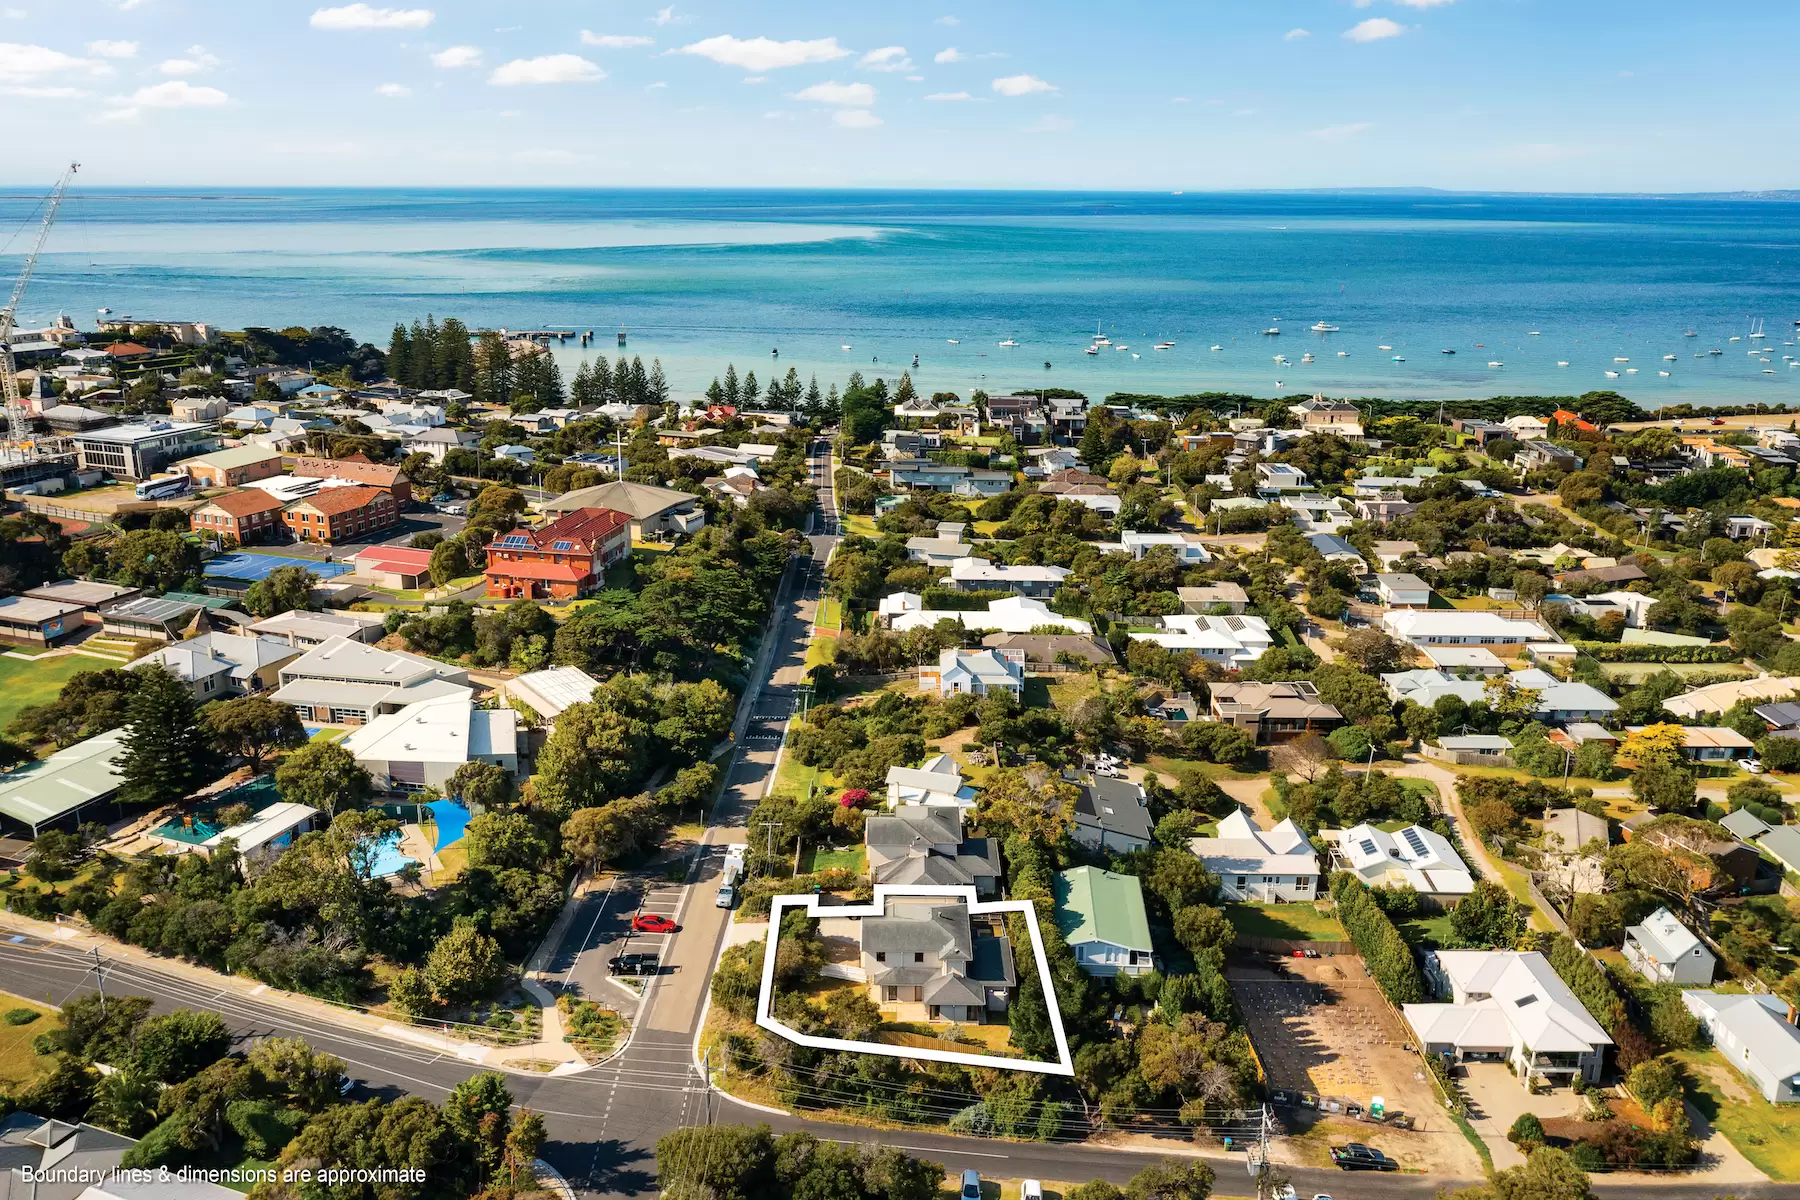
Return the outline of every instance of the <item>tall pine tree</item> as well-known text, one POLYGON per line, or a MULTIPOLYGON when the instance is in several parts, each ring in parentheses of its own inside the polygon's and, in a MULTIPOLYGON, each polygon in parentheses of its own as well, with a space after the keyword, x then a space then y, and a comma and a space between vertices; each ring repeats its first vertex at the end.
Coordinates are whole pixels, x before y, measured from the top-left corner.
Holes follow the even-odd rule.
POLYGON ((121 797, 128 802, 154 805, 178 801, 215 776, 216 760, 208 739, 197 719, 198 705, 186 686, 170 671, 159 664, 138 669, 143 680, 127 706, 127 727, 122 739, 124 753, 118 764, 123 781, 121 797))
POLYGON ((601 355, 595 361, 591 374, 594 398, 590 403, 599 404, 611 403, 617 398, 614 377, 605 355, 601 355))
POLYGON ((753 369, 746 372, 742 385, 742 402, 745 407, 754 407, 760 399, 759 385, 753 369))
POLYGON ((387 362, 389 376, 396 381, 405 385, 410 377, 411 349, 410 337, 404 324, 396 323, 391 334, 387 362))
POLYGON ((498 333, 485 330, 479 338, 475 354, 475 385, 472 391, 476 399, 488 403, 507 404, 511 398, 513 382, 513 367, 510 350, 498 333))
POLYGON ((670 390, 659 359, 654 357, 648 380, 648 394, 645 402, 660 406, 668 402, 670 390))
POLYGON ((724 377, 722 391, 727 405, 737 406, 740 401, 740 384, 734 364, 728 364, 724 377))
POLYGON ((634 356, 631 361, 630 370, 630 389, 633 403, 644 404, 650 403, 650 389, 648 377, 640 356, 634 356))
POLYGON ((437 388, 454 388, 472 393, 474 381, 474 356, 469 329, 460 319, 447 318, 438 329, 438 343, 435 349, 437 388))

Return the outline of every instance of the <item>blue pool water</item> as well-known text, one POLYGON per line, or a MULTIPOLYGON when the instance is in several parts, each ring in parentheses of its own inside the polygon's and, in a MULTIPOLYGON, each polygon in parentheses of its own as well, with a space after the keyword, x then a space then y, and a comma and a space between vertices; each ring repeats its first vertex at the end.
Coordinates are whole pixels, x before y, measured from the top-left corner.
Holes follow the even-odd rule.
POLYGON ((399 852, 400 834, 396 832, 383 839, 376 858, 372 874, 374 878, 383 878, 397 874, 407 866, 416 863, 417 860, 399 852))

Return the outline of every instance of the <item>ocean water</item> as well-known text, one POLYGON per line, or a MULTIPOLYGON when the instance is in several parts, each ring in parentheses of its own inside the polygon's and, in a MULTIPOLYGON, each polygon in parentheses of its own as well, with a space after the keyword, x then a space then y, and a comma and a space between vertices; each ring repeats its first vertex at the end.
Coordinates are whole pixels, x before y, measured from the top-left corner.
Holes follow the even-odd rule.
MULTIPOLYGON (((1090 393, 1228 390, 1264 395, 1324 393, 1432 399, 1615 389, 1648 407, 1663 403, 1800 403, 1800 347, 1800 204, 1733 200, 1491 196, 1435 193, 1100 195, 1053 193, 389 190, 100 190, 72 192, 20 314, 25 326, 65 310, 86 326, 98 311, 222 325, 336 324, 383 346, 393 322, 454 314, 474 326, 594 329, 608 355, 623 325, 631 354, 660 358, 677 394, 696 393, 730 361, 766 380, 771 369, 841 382, 852 369, 892 378, 919 356, 914 378, 922 391, 1064 386, 1090 393), (1118 347, 1083 353, 1098 329, 1118 347)), ((0 269, 16 270, 36 195, 0 191, 0 269)), ((582 358, 572 341, 557 351, 567 370, 582 358)))

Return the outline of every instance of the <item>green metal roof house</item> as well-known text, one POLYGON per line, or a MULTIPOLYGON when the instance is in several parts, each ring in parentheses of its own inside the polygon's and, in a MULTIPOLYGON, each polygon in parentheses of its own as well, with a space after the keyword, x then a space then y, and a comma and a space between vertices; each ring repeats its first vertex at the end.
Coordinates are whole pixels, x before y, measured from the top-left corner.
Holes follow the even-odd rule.
POLYGON ((1153 967, 1153 951, 1139 879, 1085 865, 1058 873, 1053 884, 1057 924, 1084 971, 1095 976, 1148 973, 1153 967))

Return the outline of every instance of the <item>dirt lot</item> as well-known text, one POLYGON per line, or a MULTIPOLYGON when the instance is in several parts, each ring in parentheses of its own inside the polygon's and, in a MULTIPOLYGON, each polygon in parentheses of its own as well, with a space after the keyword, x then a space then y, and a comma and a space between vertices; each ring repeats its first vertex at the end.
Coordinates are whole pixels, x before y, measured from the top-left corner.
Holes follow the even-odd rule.
POLYGON ((1338 956, 1329 958, 1269 960, 1232 963, 1226 973, 1272 1088, 1285 1088, 1366 1106, 1374 1095, 1382 1096, 1389 1111, 1412 1115, 1418 1131, 1378 1130, 1376 1125, 1328 1118, 1310 1133, 1296 1138, 1296 1150, 1315 1149, 1322 1155, 1325 1141, 1359 1140, 1382 1147, 1409 1169, 1420 1168, 1461 1177, 1479 1176, 1482 1170, 1473 1149, 1439 1104, 1418 1057, 1406 1048, 1409 1035, 1385 1002, 1358 957, 1338 956))

